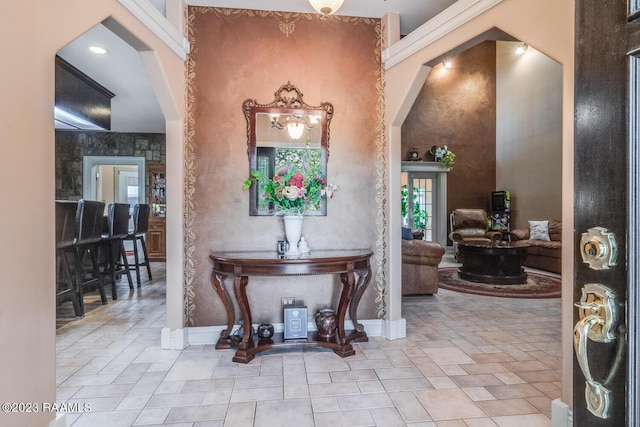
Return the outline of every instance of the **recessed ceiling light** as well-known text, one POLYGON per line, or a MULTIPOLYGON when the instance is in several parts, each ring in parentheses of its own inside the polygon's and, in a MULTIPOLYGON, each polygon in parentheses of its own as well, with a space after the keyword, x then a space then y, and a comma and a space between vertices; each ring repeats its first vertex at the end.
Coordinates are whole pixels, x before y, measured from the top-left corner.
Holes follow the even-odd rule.
POLYGON ((109 51, 105 48, 98 46, 90 46, 89 49, 92 52, 98 54, 107 54, 109 51))

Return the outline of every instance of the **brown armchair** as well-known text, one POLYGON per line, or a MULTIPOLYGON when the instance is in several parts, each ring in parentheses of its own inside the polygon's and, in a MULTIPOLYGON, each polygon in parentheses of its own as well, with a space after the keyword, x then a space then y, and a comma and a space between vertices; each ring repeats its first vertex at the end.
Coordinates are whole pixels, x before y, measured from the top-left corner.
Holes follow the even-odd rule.
POLYGON ((438 291, 438 266, 445 252, 444 248, 436 242, 420 240, 406 240, 402 239, 402 295, 412 295, 436 294, 438 291))
POLYGON ((502 239, 502 233, 497 231, 488 231, 488 221, 486 211, 479 209, 455 209, 450 216, 450 222, 451 232, 449 236, 454 243, 454 248, 458 242, 487 242, 498 241, 502 239))

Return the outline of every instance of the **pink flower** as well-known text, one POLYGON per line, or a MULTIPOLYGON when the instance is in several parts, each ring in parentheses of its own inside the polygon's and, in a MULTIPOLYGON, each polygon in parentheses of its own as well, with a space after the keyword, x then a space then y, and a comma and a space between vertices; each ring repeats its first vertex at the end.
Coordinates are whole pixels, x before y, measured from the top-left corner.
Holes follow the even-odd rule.
POLYGON ((289 184, 291 186, 295 186, 300 189, 303 185, 304 176, 299 172, 298 172, 290 179, 289 184))

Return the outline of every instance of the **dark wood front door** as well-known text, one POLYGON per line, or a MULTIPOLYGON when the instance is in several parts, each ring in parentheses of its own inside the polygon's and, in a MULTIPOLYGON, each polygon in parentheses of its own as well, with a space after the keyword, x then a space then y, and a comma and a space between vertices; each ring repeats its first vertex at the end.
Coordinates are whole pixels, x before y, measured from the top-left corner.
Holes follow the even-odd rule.
POLYGON ((639 0, 608 0, 604 1, 576 0, 575 113, 575 133, 574 246, 576 251, 574 285, 574 301, 581 305, 574 308, 575 339, 573 377, 573 426, 632 426, 638 424, 638 375, 637 371, 638 299, 636 289, 640 275, 638 257, 640 193, 638 134, 638 56, 640 52, 640 19, 634 19, 633 9, 640 8, 639 0), (595 263, 591 266, 583 261, 582 250, 595 263), (617 254, 607 246, 617 244, 617 254), (611 333, 607 336, 605 331, 610 324, 611 333))

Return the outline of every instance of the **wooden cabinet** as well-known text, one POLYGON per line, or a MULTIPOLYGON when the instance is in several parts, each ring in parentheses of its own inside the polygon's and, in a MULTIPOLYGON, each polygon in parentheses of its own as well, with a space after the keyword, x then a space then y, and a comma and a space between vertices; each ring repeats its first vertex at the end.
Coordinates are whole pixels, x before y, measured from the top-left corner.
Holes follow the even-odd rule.
POLYGON ((164 262, 166 259, 166 245, 165 230, 166 228, 164 219, 160 220, 150 219, 149 224, 149 228, 146 235, 146 243, 149 260, 153 262, 164 262))
POLYGON ((149 220, 149 226, 146 237, 146 243, 149 260, 153 262, 166 262, 166 187, 165 164, 148 164, 148 187, 149 202, 151 209, 151 216, 149 220))

